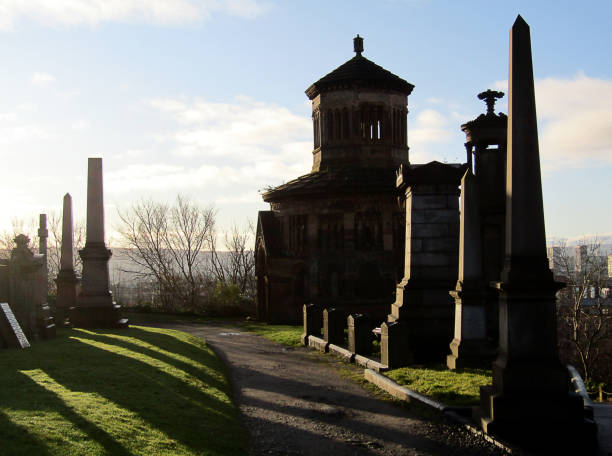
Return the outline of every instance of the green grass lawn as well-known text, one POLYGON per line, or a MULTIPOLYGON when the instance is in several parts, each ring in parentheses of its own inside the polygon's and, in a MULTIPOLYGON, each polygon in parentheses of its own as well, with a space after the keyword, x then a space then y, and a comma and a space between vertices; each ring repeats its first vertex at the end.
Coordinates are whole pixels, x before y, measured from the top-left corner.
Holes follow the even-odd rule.
POLYGON ((138 327, 125 330, 60 330, 56 339, 37 343, 25 350, 0 350, 0 455, 208 455, 242 455, 248 452, 248 434, 239 421, 237 412, 230 399, 230 388, 223 365, 202 340, 178 331, 138 327))
POLYGON ((301 337, 303 330, 303 326, 285 325, 276 325, 257 322, 236 322, 237 326, 244 330, 256 333, 274 342, 287 346, 291 346, 293 347, 301 345, 301 337))
POLYGON ((462 406, 475 405, 479 404, 479 387, 491 384, 492 380, 490 370, 465 368, 452 371, 441 365, 434 366, 401 368, 389 371, 384 374, 399 384, 447 405, 462 406))

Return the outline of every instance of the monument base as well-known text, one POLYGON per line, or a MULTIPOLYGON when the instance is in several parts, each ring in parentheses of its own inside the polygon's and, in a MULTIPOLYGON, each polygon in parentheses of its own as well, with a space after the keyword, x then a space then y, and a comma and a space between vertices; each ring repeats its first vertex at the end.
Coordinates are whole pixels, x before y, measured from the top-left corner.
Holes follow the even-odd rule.
POLYGON ((572 454, 595 455, 597 447, 597 426, 593 421, 585 417, 583 399, 575 393, 554 394, 556 395, 530 393, 506 395, 496 393, 493 386, 483 386, 481 390, 481 409, 475 409, 475 419, 481 426, 484 432, 515 443, 523 449, 544 454, 572 454))
POLYGON ((128 327, 128 319, 121 318, 121 306, 113 303, 111 306, 105 305, 93 305, 85 306, 79 305, 71 308, 69 312, 70 317, 70 321, 73 327, 84 328, 117 328, 119 329, 128 327))
POLYGON ((66 325, 66 321, 68 317, 69 309, 75 306, 76 302, 79 280, 74 271, 75 270, 60 270, 55 281, 57 285, 57 295, 54 312, 56 325, 62 327, 66 325))
POLYGON ((475 368, 481 367, 488 368, 496 357, 497 353, 497 347, 493 346, 490 342, 484 339, 468 340, 461 340, 453 339, 450 345, 451 350, 451 354, 447 355, 446 362, 448 368, 452 370, 470 367, 475 368))
POLYGON ((454 284, 431 283, 423 281, 410 280, 405 284, 400 284, 397 288, 396 302, 392 306, 392 312, 388 317, 389 322, 402 322, 401 330, 406 332, 405 338, 406 344, 402 349, 405 353, 404 358, 412 363, 422 364, 433 362, 444 362, 448 351, 448 341, 453 338, 455 303, 447 292, 454 284))

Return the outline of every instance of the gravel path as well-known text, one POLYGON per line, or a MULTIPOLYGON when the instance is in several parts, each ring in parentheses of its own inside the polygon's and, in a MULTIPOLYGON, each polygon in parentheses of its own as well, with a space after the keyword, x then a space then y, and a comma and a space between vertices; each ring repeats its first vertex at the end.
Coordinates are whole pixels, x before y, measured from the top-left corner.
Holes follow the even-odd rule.
POLYGON ((252 455, 485 455, 502 454, 498 448, 439 415, 420 406, 399 406, 376 398, 363 387, 341 375, 342 366, 331 355, 323 356, 303 348, 292 349, 283 347, 255 334, 244 332, 230 325, 191 323, 152 325, 181 330, 203 338, 227 364, 234 391, 234 398, 240 409, 245 424, 251 435, 252 455))

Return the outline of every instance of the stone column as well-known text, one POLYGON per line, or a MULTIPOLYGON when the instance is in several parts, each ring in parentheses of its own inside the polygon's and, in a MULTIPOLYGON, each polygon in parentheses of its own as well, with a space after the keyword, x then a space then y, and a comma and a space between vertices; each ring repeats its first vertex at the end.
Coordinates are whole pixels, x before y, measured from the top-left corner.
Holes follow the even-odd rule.
POLYGON ((509 112, 506 193, 506 256, 500 282, 496 286, 500 293, 499 334, 499 356, 493 364, 493 385, 481 388, 480 424, 485 432, 497 434, 527 448, 552 454, 589 454, 594 448, 594 428, 585 424, 582 399, 568 392, 568 375, 565 367, 560 363, 557 350, 555 293, 562 285, 554 281, 547 260, 532 63, 529 26, 519 15, 510 32, 509 112))
POLYGON ((70 320, 73 325, 79 327, 127 327, 127 319, 120 319, 120 307, 113 302, 112 295, 109 289, 109 274, 108 261, 113 253, 105 246, 104 229, 103 185, 102 158, 88 158, 87 214, 86 245, 79 253, 83 262, 83 267, 81 289, 77 298, 77 305, 70 310, 70 320))
POLYGON ((57 289, 56 312, 56 323, 61 326, 65 325, 69 309, 76 305, 77 287, 79 282, 74 269, 74 260, 73 256, 74 248, 73 223, 72 200, 71 196, 68 192, 64 197, 63 202, 62 233, 60 259, 60 269, 56 279, 57 289))
POLYGON ((482 269, 482 261, 480 220, 478 206, 478 187, 471 169, 468 168, 462 179, 459 249, 459 274, 456 289, 449 293, 455 300, 455 316, 454 337, 450 344, 451 354, 447 356, 447 366, 451 369, 469 366, 481 366, 489 364, 493 360, 496 348, 487 343, 486 336, 485 296, 482 269))

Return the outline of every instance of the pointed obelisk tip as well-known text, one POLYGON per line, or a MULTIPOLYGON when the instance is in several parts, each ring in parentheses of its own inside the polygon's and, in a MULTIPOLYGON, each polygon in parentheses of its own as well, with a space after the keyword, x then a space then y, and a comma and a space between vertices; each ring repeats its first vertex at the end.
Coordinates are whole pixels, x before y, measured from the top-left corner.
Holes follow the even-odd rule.
POLYGON ((64 199, 71 199, 71 197, 70 193, 67 193, 64 195, 64 199))
POLYGON ((519 13, 513 25, 513 28, 522 27, 530 28, 529 27, 529 26, 519 13))

